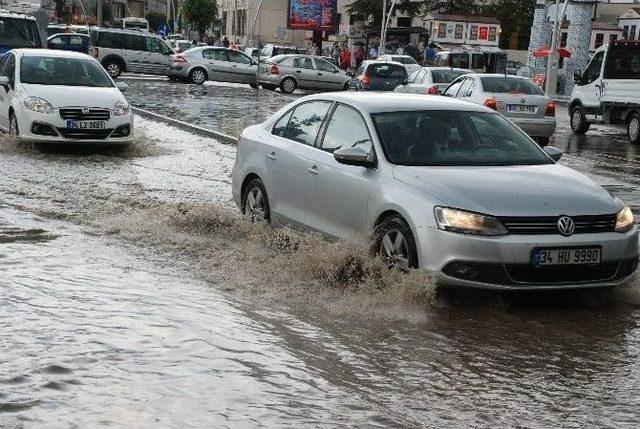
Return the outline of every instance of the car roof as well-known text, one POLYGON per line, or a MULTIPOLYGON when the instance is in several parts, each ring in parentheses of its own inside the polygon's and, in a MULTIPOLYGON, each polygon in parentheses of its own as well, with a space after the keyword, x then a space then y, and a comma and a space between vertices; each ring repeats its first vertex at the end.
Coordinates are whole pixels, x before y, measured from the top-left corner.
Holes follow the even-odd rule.
POLYGON ((467 74, 476 74, 471 71, 472 70, 460 68, 442 67, 422 67, 422 69, 424 69, 434 71, 453 71, 464 72, 467 74))
POLYGON ((382 64, 387 65, 389 64, 396 65, 400 66, 404 68, 404 64, 395 61, 379 60, 367 60, 362 63, 363 64, 367 66, 374 64, 382 64))
POLYGON ((14 49, 10 52, 14 52, 20 56, 26 57, 35 56, 55 57, 78 58, 80 59, 93 58, 83 53, 72 51, 61 50, 43 49, 14 49))
POLYGON ((476 74, 479 78, 488 77, 506 78, 513 79, 527 80, 531 80, 530 78, 522 76, 512 75, 493 73, 495 74, 476 74))
POLYGON ((418 95, 402 93, 386 92, 352 92, 344 91, 343 92, 315 94, 301 98, 300 101, 323 100, 342 102, 351 105, 364 112, 371 113, 402 111, 429 110, 472 111, 483 112, 493 112, 492 110, 480 105, 446 97, 427 97, 423 95, 418 95))
POLYGON ((154 33, 139 31, 141 30, 134 30, 114 28, 97 27, 93 27, 90 29, 100 32, 109 32, 121 34, 135 35, 152 36, 158 38, 162 38, 154 33))
POLYGON ((86 38, 90 38, 90 36, 86 34, 82 33, 64 32, 60 33, 57 33, 47 37, 47 40, 60 36, 77 36, 86 38))

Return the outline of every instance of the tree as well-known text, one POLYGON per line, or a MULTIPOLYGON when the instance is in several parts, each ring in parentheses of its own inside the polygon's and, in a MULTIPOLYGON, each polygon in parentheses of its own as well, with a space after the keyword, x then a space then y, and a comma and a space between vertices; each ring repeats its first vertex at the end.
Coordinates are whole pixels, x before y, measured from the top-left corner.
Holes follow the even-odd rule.
POLYGON ((181 12, 188 23, 193 24, 200 34, 202 35, 205 31, 215 20, 218 14, 217 1, 215 0, 184 0, 181 7, 181 12))
MULTIPOLYGON (((423 16, 432 13, 447 13, 465 15, 473 15, 478 13, 480 6, 478 0, 425 0, 418 2, 407 0, 398 0, 395 10, 402 12, 411 16, 423 16)), ((351 4, 347 5, 347 12, 353 15, 357 15, 362 17, 368 22, 371 27, 379 27, 382 20, 382 10, 383 8, 381 0, 354 0, 351 4)), ((393 0, 387 0, 387 11, 392 1, 393 0)))
POLYGON ((499 45, 503 48, 509 48, 512 37, 517 38, 517 49, 527 49, 528 47, 536 0, 498 0, 494 3, 488 4, 481 8, 482 15, 492 16, 498 19, 501 23, 502 32, 499 45))

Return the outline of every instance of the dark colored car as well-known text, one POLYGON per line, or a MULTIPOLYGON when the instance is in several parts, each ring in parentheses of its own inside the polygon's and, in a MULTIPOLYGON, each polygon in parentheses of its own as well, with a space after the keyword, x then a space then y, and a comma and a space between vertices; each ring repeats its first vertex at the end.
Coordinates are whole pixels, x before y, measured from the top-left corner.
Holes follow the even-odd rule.
POLYGON ((70 33, 60 33, 48 37, 47 44, 48 49, 63 50, 79 52, 87 54, 89 53, 90 41, 90 37, 84 34, 70 33))
POLYGON ((353 74, 353 76, 348 84, 350 90, 364 91, 368 90, 377 91, 393 91, 396 87, 407 83, 408 76, 405 67, 399 63, 386 61, 382 62, 376 61, 364 61, 353 74))

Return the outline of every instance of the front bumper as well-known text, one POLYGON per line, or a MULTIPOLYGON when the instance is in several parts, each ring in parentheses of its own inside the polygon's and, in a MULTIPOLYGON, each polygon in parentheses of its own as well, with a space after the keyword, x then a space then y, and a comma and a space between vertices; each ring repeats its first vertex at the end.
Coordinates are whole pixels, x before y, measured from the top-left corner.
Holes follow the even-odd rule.
POLYGON ((428 228, 419 233, 419 256, 422 268, 435 273, 438 284, 487 289, 511 289, 515 290, 534 289, 561 289, 621 286, 632 278, 637 266, 638 256, 638 231, 635 226, 631 231, 624 233, 609 232, 605 233, 576 234, 570 237, 564 237, 560 235, 509 235, 494 237, 482 237, 459 234, 428 228), (549 267, 535 267, 531 265, 532 253, 535 248, 582 247, 593 247, 602 246, 602 260, 600 264, 588 265, 565 265, 549 267), (457 270, 461 265, 467 265, 469 269, 457 270))
POLYGON ((81 143, 104 144, 129 144, 133 139, 134 129, 133 113, 120 116, 110 115, 109 119, 105 121, 104 129, 89 130, 75 130, 67 128, 67 120, 62 118, 57 109, 48 114, 35 112, 22 108, 16 115, 18 123, 19 139, 23 141, 41 143, 81 143))
POLYGON ((524 118, 512 118, 506 117, 512 122, 525 132, 527 134, 532 137, 542 137, 547 138, 552 136, 556 130, 557 122, 554 117, 548 118, 528 119, 524 118))

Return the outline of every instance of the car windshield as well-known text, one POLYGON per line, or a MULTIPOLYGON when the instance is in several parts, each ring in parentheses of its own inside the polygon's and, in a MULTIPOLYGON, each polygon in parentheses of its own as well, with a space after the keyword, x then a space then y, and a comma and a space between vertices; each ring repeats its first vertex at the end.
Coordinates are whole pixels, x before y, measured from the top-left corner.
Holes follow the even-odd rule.
POLYGON ((53 85, 75 86, 98 87, 113 87, 114 85, 102 66, 94 60, 89 59, 56 57, 29 56, 21 58, 20 79, 22 83, 30 84, 53 85))
POLYGON ((529 80, 528 79, 504 76, 484 76, 480 78, 484 91, 488 93, 504 93, 513 94, 536 95, 542 95, 544 94, 540 88, 529 80))
POLYGON ((414 58, 407 56, 395 56, 390 59, 393 61, 398 62, 402 64, 417 64, 416 60, 414 58))
POLYGON ((371 114, 386 157, 393 164, 411 166, 496 166, 549 164, 553 162, 534 142, 516 127, 497 114, 481 112, 435 111, 401 111, 371 114))
POLYGON ((466 70, 431 70, 432 78, 434 83, 450 83, 458 77, 465 74, 470 72, 466 70))
POLYGON ((404 67, 398 65, 390 64, 373 64, 369 67, 368 71, 373 77, 386 78, 407 78, 407 73, 404 67))
POLYGON ((40 36, 35 20, 5 17, 0 17, 0 46, 11 48, 38 48, 42 47, 40 36))

